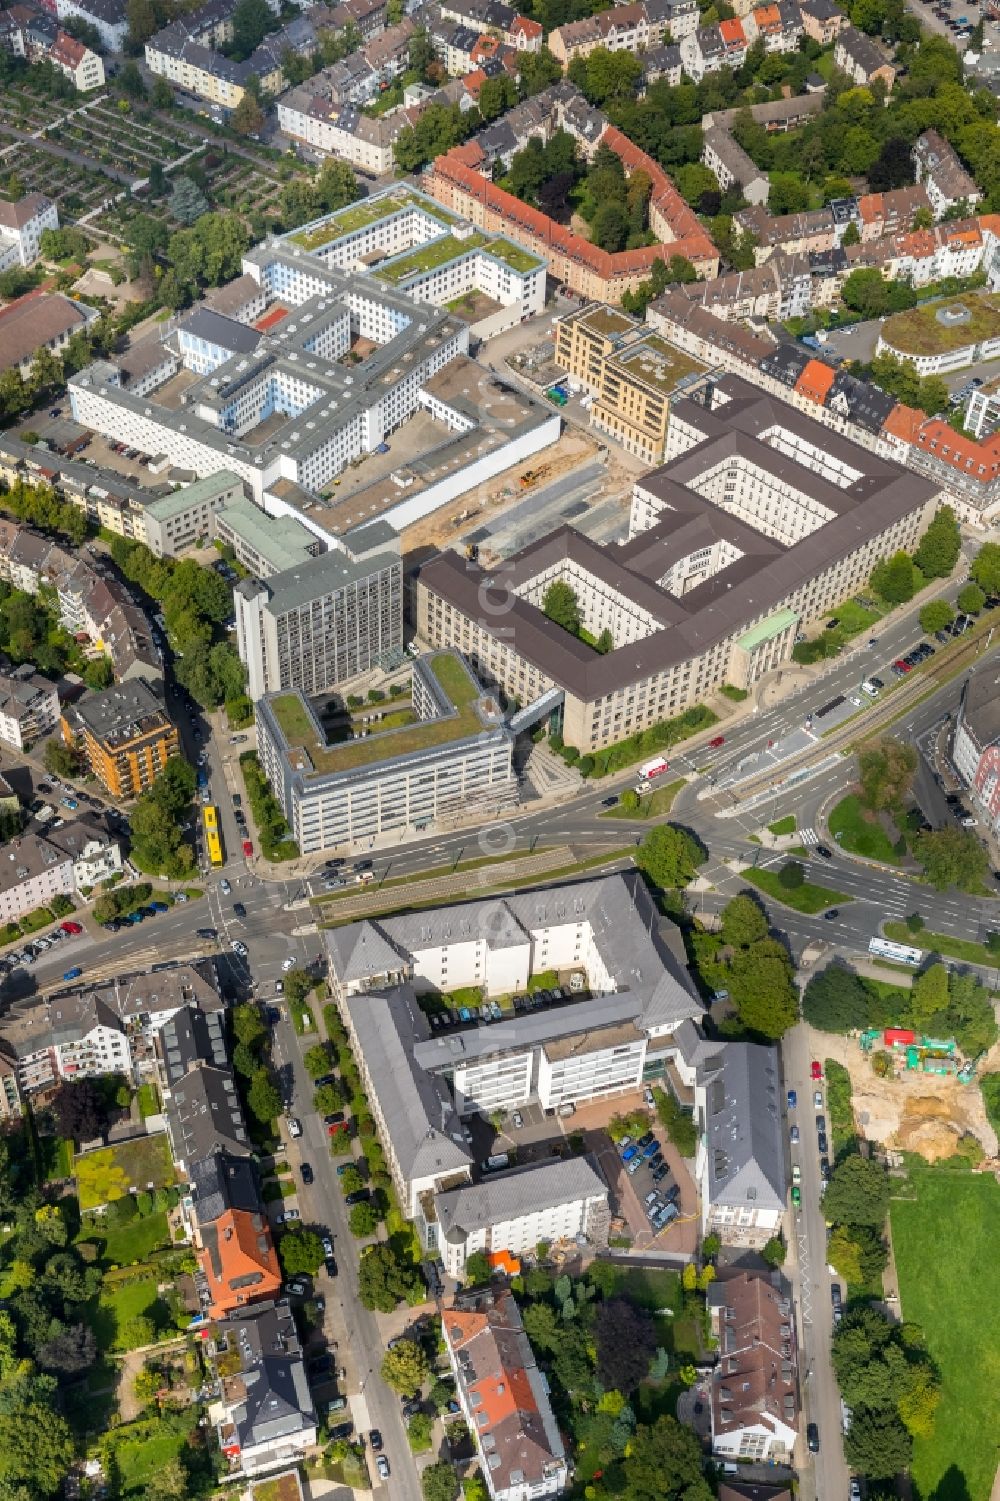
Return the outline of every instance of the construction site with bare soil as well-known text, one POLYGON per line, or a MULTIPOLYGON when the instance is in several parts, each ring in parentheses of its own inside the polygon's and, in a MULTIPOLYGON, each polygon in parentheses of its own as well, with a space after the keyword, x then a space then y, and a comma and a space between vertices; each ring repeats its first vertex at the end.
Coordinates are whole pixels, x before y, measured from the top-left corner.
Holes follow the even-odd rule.
POLYGON ((915 1153, 932 1163, 960 1155, 960 1142, 971 1136, 977 1140, 989 1160, 998 1158, 998 1137, 988 1118, 978 1080, 985 1074, 1000 1071, 1000 1042, 978 1061, 977 1074, 965 1083, 955 1074, 933 1074, 899 1067, 890 1076, 882 1078, 874 1071, 871 1053, 863 1051, 857 1038, 825 1034, 816 1043, 823 1055, 842 1064, 850 1075, 854 1120, 859 1135, 890 1150, 915 1153))

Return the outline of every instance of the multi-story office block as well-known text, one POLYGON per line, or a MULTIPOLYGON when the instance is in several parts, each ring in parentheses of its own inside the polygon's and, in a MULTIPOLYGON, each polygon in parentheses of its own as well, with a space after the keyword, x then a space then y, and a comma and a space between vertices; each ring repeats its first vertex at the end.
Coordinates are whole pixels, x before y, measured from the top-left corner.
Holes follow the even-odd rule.
POLYGON ((485 815, 516 800, 516 781, 512 767, 513 740, 496 700, 486 694, 457 654, 445 651, 413 663, 411 693, 374 710, 375 715, 391 715, 396 727, 380 731, 377 722, 355 726, 354 739, 330 745, 318 718, 300 690, 264 696, 257 705, 258 749, 262 764, 302 853, 393 835, 399 837, 421 831, 474 805, 485 815))
POLYGON ((340 548, 305 560, 263 581, 244 579, 234 592, 238 650, 248 672, 248 692, 255 701, 269 693, 291 688, 314 697, 370 670, 381 656, 402 645, 402 564, 396 534, 376 524, 355 535, 356 553, 346 540, 340 548))
POLYGON ((918 542, 942 493, 937 486, 857 446, 734 377, 726 376, 672 407, 663 467, 642 477, 634 486, 630 540, 623 546, 606 549, 567 525, 531 545, 488 573, 447 551, 422 567, 416 588, 419 635, 436 647, 458 646, 482 675, 527 705, 549 694, 548 712, 561 708, 564 740, 584 752, 599 751, 689 707, 726 682, 746 689, 789 658, 798 630, 822 617, 866 583, 876 563, 918 542), (574 590, 587 633, 610 632, 615 646, 603 656, 567 632, 553 631, 541 610, 546 590, 558 579, 574 590))

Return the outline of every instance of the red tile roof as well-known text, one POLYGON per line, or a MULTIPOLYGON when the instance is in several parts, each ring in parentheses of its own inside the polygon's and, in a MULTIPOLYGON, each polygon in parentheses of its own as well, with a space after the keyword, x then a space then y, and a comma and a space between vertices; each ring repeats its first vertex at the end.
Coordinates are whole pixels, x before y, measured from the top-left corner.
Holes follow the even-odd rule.
POLYGON ((747 41, 741 21, 736 17, 728 20, 724 20, 719 23, 719 31, 723 41, 728 45, 737 45, 747 41))
POLYGON ((648 273, 657 257, 680 255, 693 261, 716 260, 717 250, 695 214, 658 164, 613 126, 608 126, 600 140, 620 157, 627 175, 641 169, 651 180, 650 214, 655 233, 665 232, 663 243, 614 254, 604 251, 477 173, 468 161, 468 146, 455 148, 435 160, 430 185, 433 192, 435 178, 468 193, 487 210, 503 218, 516 238, 519 229, 539 242, 541 252, 559 252, 605 279, 648 273))
POLYGON ((797 393, 815 401, 818 405, 823 405, 835 378, 834 368, 812 358, 803 369, 795 385, 794 389, 797 393))
POLYGON ((907 443, 913 443, 925 418, 923 413, 900 402, 891 411, 883 424, 883 433, 907 443))
POLYGON ((544 30, 541 24, 537 21, 518 14, 511 27, 511 34, 523 33, 526 37, 536 38, 544 35, 544 30))

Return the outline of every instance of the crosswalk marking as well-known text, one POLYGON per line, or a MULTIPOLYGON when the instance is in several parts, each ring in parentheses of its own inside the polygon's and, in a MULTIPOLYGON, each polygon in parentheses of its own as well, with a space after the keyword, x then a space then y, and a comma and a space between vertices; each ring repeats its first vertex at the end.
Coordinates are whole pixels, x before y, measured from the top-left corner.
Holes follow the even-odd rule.
POLYGON ((807 828, 799 831, 799 838, 802 844, 807 846, 819 843, 819 836, 813 828, 807 828))

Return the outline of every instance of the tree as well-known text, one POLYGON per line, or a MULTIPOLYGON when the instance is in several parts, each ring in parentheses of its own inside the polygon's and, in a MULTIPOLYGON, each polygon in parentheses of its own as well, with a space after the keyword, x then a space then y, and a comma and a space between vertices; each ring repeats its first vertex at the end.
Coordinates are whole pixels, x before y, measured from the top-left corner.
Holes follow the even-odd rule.
POLYGON ((761 1249, 760 1255, 771 1267, 779 1267, 785 1262, 787 1250, 784 1240, 779 1235, 770 1238, 761 1249))
MULTIPOLYGON (((172 88, 166 78, 158 75, 154 78, 150 94, 150 103, 156 110, 168 110, 173 108, 174 102, 174 96, 172 88)), ((151 179, 153 174, 153 170, 151 166, 151 179)), ((140 0, 141 4, 145 0, 140 0)))
POLYGON ((852 1152, 834 1167, 824 1198, 823 1208, 826 1219, 835 1224, 866 1225, 880 1230, 886 1218, 889 1191, 888 1178, 883 1165, 852 1152))
POLYGON ((359 1297, 363 1306, 374 1311, 391 1312, 401 1300, 409 1300, 422 1285, 422 1280, 415 1268, 403 1260, 389 1244, 378 1244, 366 1250, 360 1261, 359 1272, 359 1297))
POLYGON ((182 1460, 178 1455, 160 1464, 155 1474, 146 1484, 143 1501, 186 1501, 191 1492, 190 1479, 182 1460))
POLYGON ((840 962, 836 962, 811 977, 803 994, 803 1017, 812 1026, 822 1031, 844 1033, 863 1029, 869 1025, 871 997, 860 976, 840 962))
POLYGON ((300 1274, 315 1275, 324 1261, 324 1252, 320 1238, 316 1233, 306 1229, 297 1229, 285 1232, 278 1244, 278 1253, 284 1273, 288 1278, 300 1274))
POLYGON ((665 1415, 639 1429, 631 1443, 630 1451, 624 1462, 624 1496, 627 1501, 710 1501, 712 1492, 703 1474, 700 1442, 694 1432, 671 1417, 665 1415))
POLYGON ((863 751, 859 757, 859 778, 861 799, 865 806, 873 811, 880 811, 898 806, 906 799, 911 789, 917 766, 917 755, 914 747, 892 737, 884 737, 874 749, 863 751))
POLYGON ((49 1106, 57 1125, 60 1135, 79 1144, 100 1136, 108 1123, 108 1113, 103 1094, 91 1079, 83 1079, 61 1084, 52 1098, 49 1106))
POLYGON ((9 1381, 0 1393, 0 1488, 15 1501, 53 1496, 59 1491, 74 1462, 76 1447, 70 1426, 54 1406, 56 1383, 51 1377, 26 1375, 9 1381))
POLYGON ((977 614, 984 608, 986 596, 978 584, 973 582, 965 585, 960 591, 957 597, 958 610, 968 614, 977 614))
POLYGON ((372 1236, 376 1231, 378 1224, 378 1215, 375 1207, 369 1199, 356 1204, 351 1207, 348 1219, 349 1229, 354 1236, 360 1239, 372 1236))
POLYGON ((728 971, 729 989, 744 1027, 764 1038, 776 1040, 798 1021, 798 993, 793 982, 791 965, 787 952, 779 941, 768 938, 732 956, 728 971))
POLYGON ((980 548, 970 567, 970 576, 983 590, 988 597, 1000 594, 1000 544, 988 542, 980 548))
POLYGON ((989 856, 971 829, 946 828, 936 831, 921 833, 915 841, 914 852, 923 869, 925 877, 936 890, 943 891, 954 885, 960 890, 974 893, 980 889, 990 867, 989 856))
POLYGON ((728 902, 721 913, 721 935, 724 943, 729 946, 739 948, 747 947, 767 937, 769 929, 767 916, 756 897, 744 892, 739 894, 728 902))
POLYGON ((654 885, 661 889, 685 887, 693 880, 698 868, 707 860, 707 851, 696 836, 677 826, 666 824, 652 830, 644 836, 636 855, 636 863, 654 885))
POLYGON ((778 874, 779 883, 784 890, 792 891, 801 888, 805 881, 805 872, 802 863, 796 860, 792 860, 785 863, 781 868, 778 874))
POLYGON ((258 100, 250 90, 244 90, 230 120, 232 128, 240 135, 246 137, 258 135, 264 126, 265 118, 263 110, 258 100))
POLYGON ((152 1319, 145 1315, 136 1315, 124 1321, 118 1332, 118 1340, 123 1347, 130 1350, 144 1347, 153 1344, 156 1338, 156 1329, 152 1319))
POLYGON ((921 608, 919 615, 920 628, 928 635, 944 629, 951 625, 955 617, 955 612, 948 601, 942 599, 929 602, 921 608))
POLYGON ((364 1186, 364 1181, 360 1172, 354 1165, 347 1167, 343 1173, 337 1177, 342 1191, 345 1196, 361 1191, 364 1186))
POLYGON ((128 40, 131 51, 138 52, 156 31, 158 24, 152 0, 126 0, 125 12, 128 24, 128 40))
POLYGON ((581 619, 578 601, 575 593, 569 585, 558 579, 550 584, 544 595, 542 607, 544 615, 558 625, 575 635, 579 634, 581 619))
POLYGON ((626 788, 619 797, 619 805, 623 811, 631 814, 638 812, 640 805, 640 798, 638 793, 632 788, 626 788))
POLYGON ((421 1344, 412 1339, 401 1338, 386 1353, 382 1360, 381 1371, 382 1378, 391 1388, 402 1396, 413 1397, 420 1391, 429 1374, 430 1369, 427 1357, 421 1344))
POLYGON ((237 1040, 255 1050, 259 1048, 267 1034, 266 1025, 258 1007, 250 1003, 243 1003, 232 1008, 230 1015, 233 1033, 237 1040))
POLYGON ((420 1478, 422 1494, 425 1501, 455 1501, 459 1488, 455 1470, 451 1463, 442 1460, 434 1463, 424 1469, 420 1478))
POLYGON ((912 1454, 912 1438, 900 1418, 893 1412, 879 1412, 866 1408, 853 1410, 851 1423, 844 1439, 844 1454, 849 1466, 873 1480, 888 1480, 908 1467, 912 1454))
MULTIPOLYGON (((331 1056, 328 1044, 321 1043, 309 1048, 304 1054, 303 1062, 311 1079, 316 1080, 329 1073, 331 1068, 331 1056)), ((255 1012, 257 1008, 253 1008, 255 1012)))
POLYGON ((43 760, 46 770, 59 777, 66 778, 78 775, 81 769, 81 761, 77 752, 59 740, 51 739, 46 742, 43 754, 43 760))
POLYGON ((954 511, 949 506, 942 506, 938 510, 923 536, 913 560, 926 578, 944 578, 950 574, 956 563, 960 552, 961 534, 954 511))
POLYGON ((265 0, 239 0, 232 14, 233 39, 230 45, 230 54, 240 61, 245 60, 254 52, 274 25, 272 15, 265 0))
POLYGON ((467 1285, 476 1286, 485 1284, 489 1282, 492 1274, 492 1269, 488 1258, 484 1252, 473 1252, 467 1257, 464 1272, 465 1281, 467 1285))
POLYGON ((246 1094, 246 1102, 251 1114, 262 1124, 268 1124, 277 1119, 282 1109, 282 1099, 270 1076, 268 1069, 262 1066, 255 1070, 250 1079, 246 1094))
POLYGON ((940 1386, 935 1373, 926 1363, 913 1368, 910 1388, 900 1396, 898 1404, 899 1415, 913 1437, 930 1438, 933 1428, 935 1414, 941 1398, 940 1386))
POLYGON ((97 1342, 93 1331, 83 1324, 74 1324, 64 1328, 37 1351, 38 1364, 44 1369, 69 1375, 88 1369, 95 1364, 97 1357, 97 1342))
POLYGON ((174 179, 174 185, 169 204, 171 214, 183 224, 190 225, 204 213, 208 211, 209 203, 193 179, 185 175, 181 175, 174 179))
POLYGON ((128 61, 122 67, 118 73, 116 82, 119 91, 132 100, 138 100, 146 98, 146 87, 142 74, 134 62, 128 61))
POLYGON ((893 605, 908 602, 913 596, 915 589, 912 560, 905 552, 899 551, 890 558, 877 565, 871 576, 871 585, 888 603, 893 605))
POLYGON ((656 1333, 654 1324, 649 1314, 623 1298, 614 1298, 603 1302, 598 1307, 594 1323, 599 1374, 604 1385, 629 1395, 646 1376, 656 1347, 656 1333))

